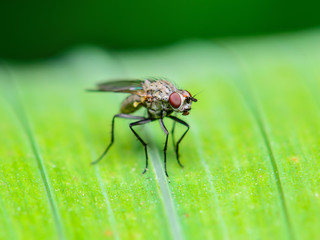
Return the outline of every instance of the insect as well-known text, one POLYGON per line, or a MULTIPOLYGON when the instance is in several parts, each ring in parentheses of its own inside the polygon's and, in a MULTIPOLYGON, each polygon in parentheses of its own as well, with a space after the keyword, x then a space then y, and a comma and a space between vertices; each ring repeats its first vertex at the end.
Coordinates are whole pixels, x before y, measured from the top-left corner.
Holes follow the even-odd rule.
POLYGON ((163 121, 166 116, 174 121, 172 132, 172 136, 174 137, 175 123, 179 123, 183 125, 187 128, 176 144, 173 137, 173 142, 175 149, 176 158, 179 165, 183 167, 179 159, 179 145, 186 134, 189 130, 189 125, 184 121, 170 114, 175 113, 181 113, 185 116, 189 114, 192 102, 197 102, 197 99, 192 96, 188 91, 179 89, 172 83, 166 80, 158 79, 146 79, 142 80, 133 80, 113 81, 102 83, 97 85, 97 89, 88 91, 129 93, 130 95, 122 102, 121 106, 120 113, 113 116, 111 132, 111 140, 99 158, 91 164, 97 164, 108 152, 114 141, 114 132, 115 118, 135 119, 136 121, 129 124, 130 129, 143 146, 145 151, 145 167, 143 174, 148 170, 148 157, 147 144, 134 129, 135 126, 146 124, 156 120, 160 120, 160 125, 166 136, 165 144, 163 149, 164 155, 164 167, 166 176, 168 177, 166 162, 167 162, 167 158, 166 153, 169 133, 163 121), (130 115, 142 107, 146 108, 147 112, 147 117, 130 115))

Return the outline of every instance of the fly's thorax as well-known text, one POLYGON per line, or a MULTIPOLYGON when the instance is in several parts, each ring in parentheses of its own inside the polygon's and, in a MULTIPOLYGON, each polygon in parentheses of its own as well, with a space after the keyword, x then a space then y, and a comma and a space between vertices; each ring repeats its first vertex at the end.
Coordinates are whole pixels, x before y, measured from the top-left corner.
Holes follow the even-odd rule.
POLYGON ((169 95, 174 91, 176 91, 176 87, 171 83, 170 82, 165 80, 161 80, 153 81, 145 80, 145 82, 143 84, 143 88, 146 94, 149 95, 158 100, 168 100, 169 95))
POLYGON ((175 86, 171 83, 165 80, 161 80, 153 81, 146 80, 143 84, 144 94, 144 99, 143 104, 147 109, 149 113, 152 118, 160 118, 160 117, 169 115, 173 110, 169 103, 169 96, 172 92, 176 90, 175 86))
POLYGON ((156 98, 152 98, 151 101, 146 101, 144 104, 147 109, 150 116, 155 119, 167 116, 172 113, 173 110, 168 101, 163 100, 165 99, 156 98))

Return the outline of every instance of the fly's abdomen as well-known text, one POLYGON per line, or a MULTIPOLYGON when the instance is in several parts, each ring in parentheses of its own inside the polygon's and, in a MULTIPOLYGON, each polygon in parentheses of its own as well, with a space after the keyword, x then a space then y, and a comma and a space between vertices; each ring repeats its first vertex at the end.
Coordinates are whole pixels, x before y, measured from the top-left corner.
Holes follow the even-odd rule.
POLYGON ((122 102, 121 107, 121 113, 123 113, 127 114, 132 113, 138 110, 141 106, 141 97, 137 95, 130 95, 122 102))

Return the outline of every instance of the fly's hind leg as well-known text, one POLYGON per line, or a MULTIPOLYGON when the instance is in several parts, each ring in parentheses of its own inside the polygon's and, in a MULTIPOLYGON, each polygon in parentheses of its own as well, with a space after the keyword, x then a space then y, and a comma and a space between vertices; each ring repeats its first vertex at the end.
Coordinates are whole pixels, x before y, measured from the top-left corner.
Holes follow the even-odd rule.
POLYGON ((133 128, 134 126, 146 124, 154 120, 150 119, 144 119, 136 122, 134 122, 129 124, 130 129, 131 129, 134 134, 144 147, 145 151, 146 164, 145 167, 144 171, 141 173, 144 174, 148 169, 148 160, 147 145, 143 140, 136 132, 133 128))
POLYGON ((114 116, 112 120, 111 136, 111 140, 109 144, 104 151, 99 157, 98 159, 90 163, 92 164, 92 165, 97 163, 102 160, 102 158, 106 155, 110 148, 113 144, 114 140, 114 132, 115 118, 133 119, 138 119, 142 120, 146 118, 143 117, 135 116, 127 114, 120 114, 122 113, 114 115, 114 116))

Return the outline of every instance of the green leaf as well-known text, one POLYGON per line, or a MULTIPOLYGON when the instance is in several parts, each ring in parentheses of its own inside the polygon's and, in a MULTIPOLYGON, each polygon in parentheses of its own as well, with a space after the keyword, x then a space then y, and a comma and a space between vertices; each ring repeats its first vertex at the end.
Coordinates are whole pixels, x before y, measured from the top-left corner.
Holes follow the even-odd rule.
MULTIPOLYGON (((320 180, 319 176, 320 138, 320 74, 318 70, 320 62, 319 32, 313 32, 233 41, 180 43, 175 46, 154 50, 118 52, 107 52, 94 48, 81 48, 68 53, 63 57, 35 63, 2 63, 0 70, 0 114, 1 118, 0 153, 0 239, 221 239, 317 239, 320 235, 320 180), (181 160, 185 167, 181 169, 177 163, 171 141, 168 146, 168 170, 170 180, 165 177, 163 169, 163 145, 166 138, 157 121, 143 128, 136 128, 149 145, 150 167, 146 174, 142 175, 145 162, 143 147, 134 137, 128 126, 129 120, 116 120, 115 142, 107 156, 97 165, 91 166, 90 162, 96 159, 110 141, 111 119, 119 110, 121 101, 127 95, 115 93, 90 93, 83 90, 93 87, 95 83, 117 78, 138 78, 147 76, 163 76, 173 80, 180 87, 186 89, 193 94, 200 92, 189 116, 179 116, 189 123, 191 128, 180 146, 181 160)), ((177 125, 176 140, 185 128, 177 125)), ((165 118, 166 128, 171 129, 172 121, 165 118)))

